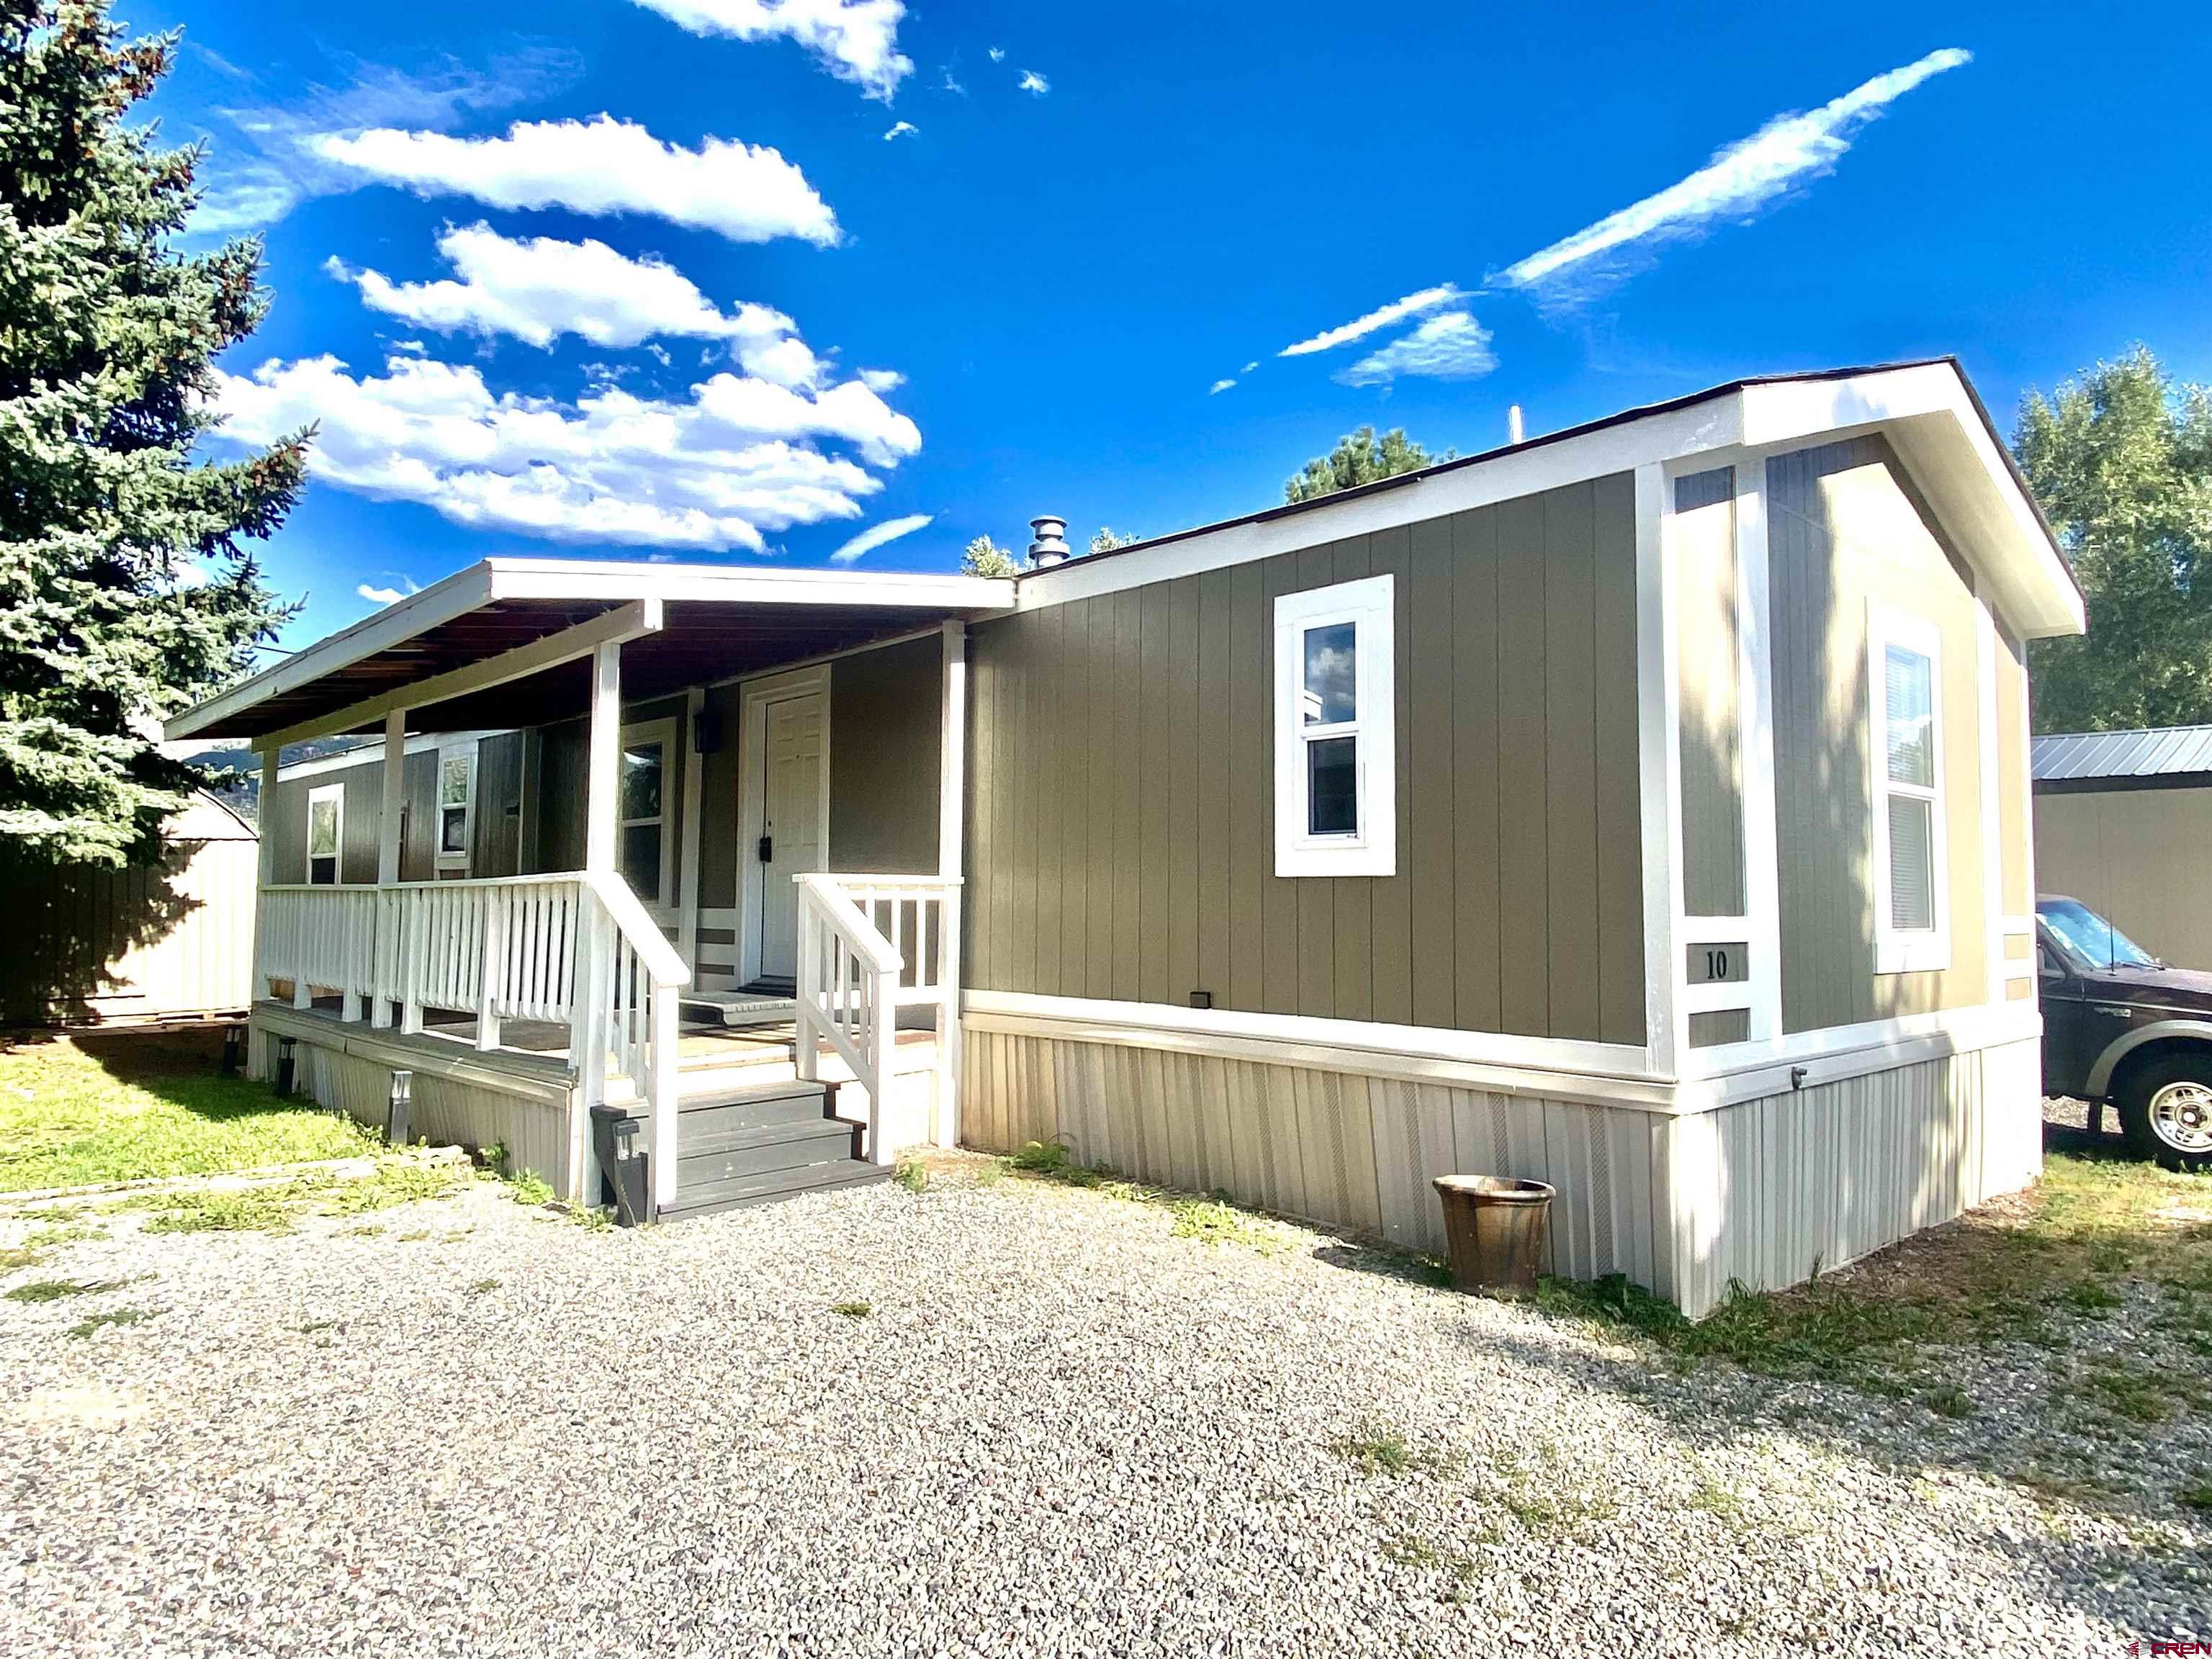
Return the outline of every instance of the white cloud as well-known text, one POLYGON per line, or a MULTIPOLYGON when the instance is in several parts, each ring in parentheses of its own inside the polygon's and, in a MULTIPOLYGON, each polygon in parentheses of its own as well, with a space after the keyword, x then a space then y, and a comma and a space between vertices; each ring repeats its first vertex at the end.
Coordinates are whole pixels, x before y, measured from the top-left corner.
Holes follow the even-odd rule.
POLYGON ((416 501, 460 524, 567 540, 713 550, 764 549, 763 532, 861 515, 861 502, 883 487, 877 475, 919 452, 919 429, 856 379, 811 392, 721 373, 692 387, 689 399, 645 399, 603 383, 570 402, 493 392, 478 368, 394 355, 380 374, 356 376, 342 361, 328 356, 266 362, 249 377, 218 373, 212 402, 223 421, 216 440, 256 447, 318 422, 310 467, 324 482, 377 499, 416 501))
POLYGON ((1004 48, 994 46, 988 48, 988 56, 992 63, 1002 63, 1007 55, 1004 48))
POLYGON ((1238 383, 1235 378, 1224 378, 1215 380, 1208 389, 1208 396, 1216 395, 1232 388, 1238 383))
MULTIPOLYGON (((793 343, 794 323, 781 312, 749 302, 725 313, 675 267, 651 256, 631 258, 596 239, 574 243, 550 239, 510 239, 481 223, 444 229, 436 246, 456 276, 428 283, 396 283, 374 270, 355 270, 333 258, 325 269, 358 287, 364 302, 374 309, 445 333, 507 334, 542 348, 570 333, 602 348, 630 348, 659 337, 731 339, 744 355, 765 355, 793 343)), ((811 353, 804 373, 782 377, 783 384, 811 384, 811 353)))
POLYGON ((1776 198, 1801 179, 1826 173, 1850 148, 1852 136, 1898 98, 1935 76, 1972 61, 1970 52, 1946 48, 1868 81, 1844 95, 1811 112, 1776 117, 1753 135, 1717 151, 1709 164, 1674 184, 1513 264, 1492 279, 1502 285, 1524 287, 1555 283, 1594 260, 1644 244, 1695 236, 1720 219, 1740 219, 1776 198))
POLYGON ((915 514, 884 521, 851 538, 830 556, 831 562, 842 565, 853 563, 876 549, 921 529, 933 522, 933 514, 915 514))
POLYGON ((896 371, 885 369, 863 368, 858 371, 857 378, 871 390, 878 393, 887 393, 905 385, 906 376, 896 371))
POLYGON ((459 138, 428 131, 376 128, 354 134, 325 133, 312 140, 311 149, 324 160, 424 195, 459 194, 508 209, 560 206, 589 216, 644 213, 750 243, 791 235, 825 246, 840 240, 836 217, 799 170, 773 148, 709 137, 696 150, 665 143, 637 124, 602 114, 589 121, 517 122, 504 137, 459 138))
POLYGON ((902 0, 635 0, 696 35, 723 35, 750 42, 778 36, 788 38, 809 51, 835 77, 860 86, 867 96, 889 101, 914 64, 896 49, 896 32, 906 11, 902 0))
POLYGON ((967 88, 956 76, 949 67, 942 70, 942 87, 945 91, 963 97, 967 96, 967 88))
POLYGON ((1498 362, 1491 347, 1492 335, 1467 310, 1455 309, 1427 318, 1415 330, 1351 364, 1336 377, 1345 384, 1357 386, 1386 384, 1401 375, 1447 380, 1478 379, 1494 369, 1498 362))
MULTIPOLYGON (((253 100, 214 109, 210 148, 201 174, 206 188, 189 228, 194 236, 219 237, 274 224, 302 199, 353 188, 358 179, 314 155, 311 142, 322 134, 389 125, 442 129, 469 113, 495 110, 557 92, 581 74, 582 58, 563 49, 538 49, 500 57, 481 72, 449 60, 438 69, 418 76, 374 64, 360 68, 343 84, 311 83, 289 97, 276 95, 258 76, 224 63, 222 71, 253 100)), ((201 47, 201 56, 220 62, 201 47)))
POLYGON ((1340 326, 1322 332, 1284 348, 1277 356, 1292 357, 1330 350, 1411 317, 1437 308, 1464 297, 1454 284, 1445 283, 1408 295, 1340 326))
POLYGON ((1249 374, 1255 371, 1260 365, 1257 360, 1253 360, 1246 363, 1240 373, 1249 374))
POLYGON ((356 589, 358 597, 374 605, 385 607, 397 603, 420 590, 412 580, 401 575, 398 586, 380 586, 367 582, 360 583, 356 589))
POLYGON ((912 124, 902 119, 895 123, 883 136, 886 141, 895 140, 901 137, 916 136, 919 130, 912 124))
POLYGON ((1041 97, 1049 93, 1051 85, 1044 76, 1032 70, 1023 70, 1018 82, 1018 88, 1041 97))

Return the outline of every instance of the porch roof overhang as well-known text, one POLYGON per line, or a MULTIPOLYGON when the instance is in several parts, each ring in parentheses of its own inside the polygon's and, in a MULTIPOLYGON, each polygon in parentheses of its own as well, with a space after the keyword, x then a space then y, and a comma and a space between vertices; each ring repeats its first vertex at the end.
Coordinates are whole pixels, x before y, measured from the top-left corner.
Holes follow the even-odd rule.
POLYGON ((166 722, 167 738, 230 738, 267 747, 330 735, 380 730, 389 710, 404 707, 413 732, 461 731, 544 723, 585 713, 590 703, 590 653, 600 643, 622 645, 623 698, 634 702, 813 658, 937 625, 1012 609, 1012 581, 945 574, 770 569, 656 562, 491 558, 473 565, 313 645, 166 722))

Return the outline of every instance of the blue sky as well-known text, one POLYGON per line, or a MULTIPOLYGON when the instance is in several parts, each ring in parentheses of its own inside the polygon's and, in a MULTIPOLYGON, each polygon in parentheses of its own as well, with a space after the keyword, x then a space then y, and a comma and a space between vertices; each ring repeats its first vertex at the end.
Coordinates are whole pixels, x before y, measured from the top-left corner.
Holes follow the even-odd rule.
POLYGON ((2210 25, 2186 6, 2117 7, 2086 27, 2077 9, 1861 4, 1850 15, 1790 8, 1441 7, 932 4, 890 0, 538 0, 331 8, 254 0, 118 0, 128 25, 186 30, 179 69, 155 105, 171 138, 207 138, 205 231, 260 230, 275 307, 262 332, 225 358, 222 403, 241 439, 319 418, 319 477, 267 556, 275 583, 310 602, 286 641, 298 645, 488 553, 591 555, 948 569, 975 534, 1019 547, 1034 514, 1152 534, 1271 504, 1288 474, 1364 421, 1466 451, 1502 441, 1510 403, 1540 431, 1748 373, 1957 352, 2007 426, 2019 396, 2142 339, 2182 375, 2211 380, 2210 25))

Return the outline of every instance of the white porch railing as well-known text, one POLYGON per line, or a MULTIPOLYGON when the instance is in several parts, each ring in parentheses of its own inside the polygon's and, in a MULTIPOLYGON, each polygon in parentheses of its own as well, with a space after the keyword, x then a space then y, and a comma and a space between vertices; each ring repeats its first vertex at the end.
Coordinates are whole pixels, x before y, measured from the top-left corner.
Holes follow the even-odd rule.
POLYGON ((869 1096, 866 1146, 872 1162, 889 1165, 894 1152, 884 1128, 888 1092, 894 1071, 899 1008, 933 1005, 941 1084, 956 1036, 960 881, 955 878, 808 873, 793 877, 799 893, 795 1027, 799 1075, 811 1080, 817 1073, 819 1045, 826 1041, 869 1096))
POLYGON ((619 875, 571 873, 370 886, 292 885, 264 887, 259 920, 259 970, 266 988, 289 982, 295 1006, 307 1007, 317 992, 340 995, 342 1018, 390 1025, 395 1013, 403 1033, 422 1032, 427 1009, 473 1017, 477 1049, 497 1049, 505 1018, 567 1024, 571 1061, 581 1079, 605 1079, 611 1066, 652 1109, 653 1170, 661 1201, 673 1201, 676 1170, 678 997, 690 972, 619 875))

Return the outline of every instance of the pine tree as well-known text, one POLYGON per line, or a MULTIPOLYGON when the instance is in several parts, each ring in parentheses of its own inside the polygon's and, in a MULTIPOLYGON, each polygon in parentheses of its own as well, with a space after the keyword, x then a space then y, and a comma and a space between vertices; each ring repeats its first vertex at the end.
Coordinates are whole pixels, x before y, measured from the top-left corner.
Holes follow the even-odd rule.
POLYGON ((1293 505, 1455 458, 1456 452, 1449 449, 1433 458, 1421 445, 1410 440, 1401 427, 1377 436, 1372 425, 1364 425, 1340 439, 1329 455, 1310 459, 1303 471, 1285 482, 1285 500, 1293 505))
POLYGON ((246 541, 270 535, 302 486, 307 433, 236 463, 194 465, 215 354, 251 333, 265 313, 258 241, 242 240, 196 258, 171 251, 194 204, 198 149, 161 149, 151 128, 124 122, 172 66, 176 36, 130 40, 108 15, 108 0, 0 0, 0 828, 17 850, 69 861, 118 865, 153 855, 161 819, 181 805, 197 775, 159 750, 159 720, 248 669, 252 653, 289 613, 265 586, 246 541))

